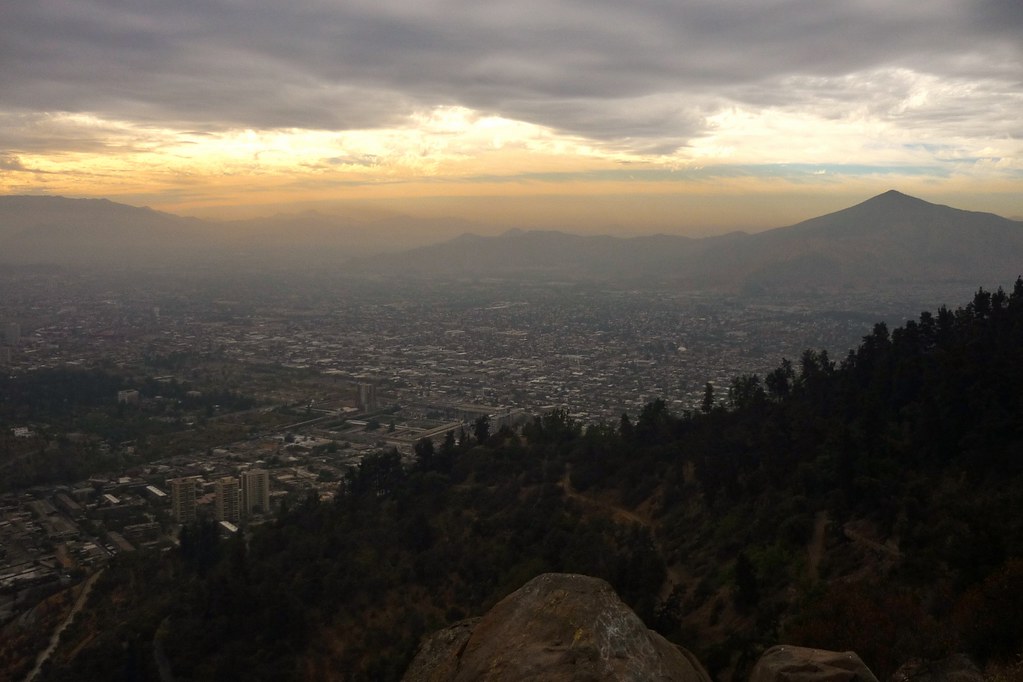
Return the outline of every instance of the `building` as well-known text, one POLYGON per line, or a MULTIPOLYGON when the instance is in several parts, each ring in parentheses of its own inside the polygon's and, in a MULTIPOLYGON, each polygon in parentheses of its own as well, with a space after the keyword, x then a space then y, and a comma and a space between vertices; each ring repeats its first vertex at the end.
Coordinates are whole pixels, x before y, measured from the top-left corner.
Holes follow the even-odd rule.
POLYGON ((177 523, 184 524, 192 522, 196 519, 196 504, 197 490, 201 484, 201 478, 196 476, 171 479, 167 482, 170 488, 172 512, 172 517, 177 523))
POLYGON ((137 544, 154 541, 160 537, 161 529, 159 523, 153 522, 146 522, 142 523, 125 525, 123 532, 126 537, 137 544))
POLYGON ((238 523, 240 519, 240 492, 239 479, 232 477, 224 477, 215 481, 215 517, 217 521, 227 521, 233 523, 238 523))
POLYGON ((375 384, 369 383, 358 383, 358 410, 365 412, 369 412, 377 409, 377 405, 376 388, 375 384))
POLYGON ((241 481, 242 507, 246 515, 250 515, 256 512, 265 512, 269 510, 269 474, 266 470, 258 469, 251 469, 241 473, 241 481))
POLYGON ((238 533, 239 528, 234 524, 228 521, 220 521, 218 524, 220 531, 222 537, 229 537, 238 533))
POLYGON ((168 498, 167 493, 152 485, 147 485, 144 489, 144 493, 151 501, 159 503, 165 504, 168 498))
POLYGON ((117 402, 127 404, 138 404, 140 400, 140 395, 138 390, 134 389, 127 389, 117 391, 117 402))
POLYGON ((59 492, 53 496, 56 505, 73 519, 77 521, 85 518, 85 510, 81 505, 64 492, 59 492))

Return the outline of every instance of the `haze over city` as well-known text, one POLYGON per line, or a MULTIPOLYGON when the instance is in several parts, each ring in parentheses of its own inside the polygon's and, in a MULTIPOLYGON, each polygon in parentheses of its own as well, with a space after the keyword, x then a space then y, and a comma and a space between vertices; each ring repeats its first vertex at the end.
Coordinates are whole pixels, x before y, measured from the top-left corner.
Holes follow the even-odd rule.
POLYGON ((239 218, 308 209, 466 219, 496 228, 536 227, 598 232, 707 234, 782 226, 839 209, 894 187, 929 202, 1023 217, 1021 118, 1023 107, 1023 17, 1016 0, 943 1, 912 5, 860 0, 835 5, 802 0, 721 2, 464 2, 459 0, 314 2, 119 3, 44 0, 9 5, 0 24, 0 193, 97 197, 202 218, 239 218))

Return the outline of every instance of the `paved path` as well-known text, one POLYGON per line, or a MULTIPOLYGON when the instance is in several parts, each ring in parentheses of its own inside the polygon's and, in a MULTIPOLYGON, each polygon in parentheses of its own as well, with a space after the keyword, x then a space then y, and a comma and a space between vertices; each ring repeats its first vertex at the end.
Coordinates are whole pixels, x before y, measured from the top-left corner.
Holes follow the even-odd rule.
POLYGON ((46 649, 40 653, 33 668, 26 677, 24 682, 32 682, 39 673, 42 667, 56 648, 59 642, 61 635, 84 605, 94 584, 104 570, 102 569, 93 574, 87 579, 70 612, 51 637, 50 642, 46 649))

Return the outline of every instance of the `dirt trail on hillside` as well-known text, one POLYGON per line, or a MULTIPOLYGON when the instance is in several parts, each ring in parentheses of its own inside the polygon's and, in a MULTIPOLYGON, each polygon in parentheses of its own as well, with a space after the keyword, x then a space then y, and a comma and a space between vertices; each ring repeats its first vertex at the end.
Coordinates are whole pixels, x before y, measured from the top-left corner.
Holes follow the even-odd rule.
MULTIPOLYGON (((655 523, 650 519, 636 512, 603 500, 588 496, 576 490, 571 482, 571 463, 566 463, 564 473, 558 485, 567 497, 584 505, 598 510, 609 516, 617 523, 623 523, 636 524, 648 530, 652 541, 663 557, 664 553, 657 536, 657 528, 655 523)), ((667 583, 662 586, 661 598, 665 598, 670 593, 673 586, 687 584, 691 581, 688 575, 679 565, 666 565, 667 583)))
POLYGON ((587 496, 577 491, 571 483, 571 464, 566 463, 564 473, 559 483, 566 496, 588 506, 595 507, 608 514, 617 522, 634 523, 653 531, 654 527, 652 522, 631 510, 618 506, 606 501, 587 496))
POLYGON ((827 511, 820 511, 816 514, 812 538, 808 546, 808 567, 811 578, 815 581, 819 579, 819 566, 824 552, 826 537, 826 531, 829 521, 829 517, 827 511))

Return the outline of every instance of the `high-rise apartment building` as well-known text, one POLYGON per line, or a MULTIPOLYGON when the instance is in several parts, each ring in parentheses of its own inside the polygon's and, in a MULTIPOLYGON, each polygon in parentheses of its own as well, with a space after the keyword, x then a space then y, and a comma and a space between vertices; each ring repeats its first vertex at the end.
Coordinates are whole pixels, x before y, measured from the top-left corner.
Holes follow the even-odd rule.
POLYGON ((269 474, 266 470, 258 469, 252 469, 242 472, 241 479, 242 507, 246 515, 251 515, 254 511, 265 512, 269 511, 269 474))
POLYGON ((358 384, 358 410, 365 412, 375 410, 377 406, 376 388, 375 384, 363 382, 358 384))
POLYGON ((240 490, 239 479, 232 477, 224 477, 215 481, 215 512, 216 520, 238 523, 240 519, 240 490))
POLYGON ((177 523, 184 524, 192 522, 196 519, 196 504, 197 490, 201 483, 201 478, 196 476, 171 479, 167 482, 170 488, 171 498, 172 516, 177 523))

